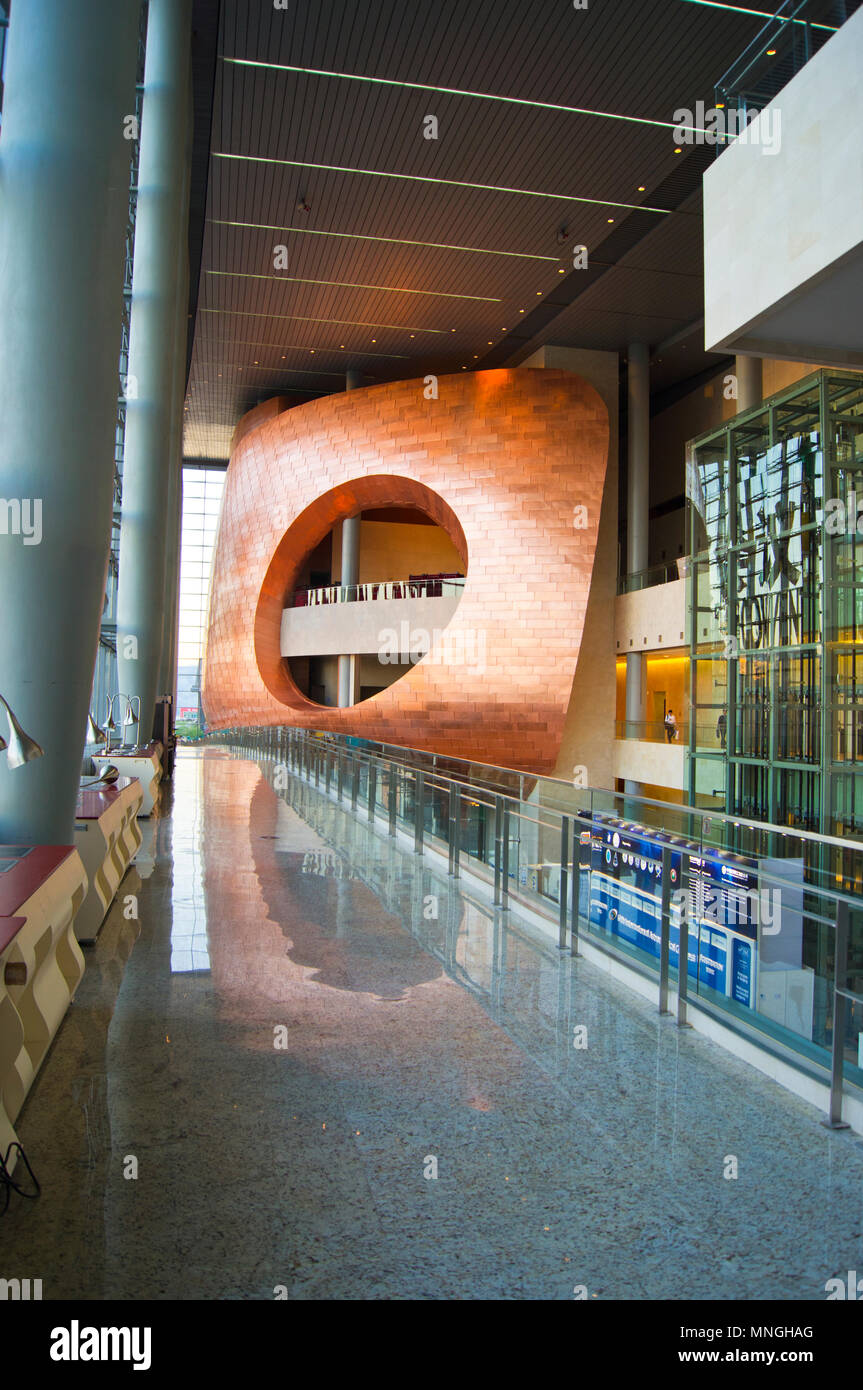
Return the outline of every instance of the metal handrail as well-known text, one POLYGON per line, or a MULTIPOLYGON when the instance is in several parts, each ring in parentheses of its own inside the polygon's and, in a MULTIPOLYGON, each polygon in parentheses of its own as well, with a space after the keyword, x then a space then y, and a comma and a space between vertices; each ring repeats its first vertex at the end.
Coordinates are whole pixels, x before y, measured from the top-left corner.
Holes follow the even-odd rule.
MULTIPOLYGON (((793 827, 781 827, 768 822, 753 820, 741 815, 693 806, 688 803, 673 803, 672 808, 675 813, 737 828, 743 828, 787 838, 819 843, 831 847, 863 853, 863 843, 819 832, 798 830, 793 827)), ((574 783, 549 773, 538 773, 441 754, 450 763, 456 763, 535 782, 544 782, 572 791, 574 783)), ((629 805, 639 805, 668 811, 671 803, 647 797, 613 792, 606 788, 588 787, 576 789, 586 798, 597 796, 614 798, 629 805)), ((418 755, 429 757, 436 755, 404 746, 367 741, 367 745, 402 753, 415 759, 418 755)), ((338 735, 327 734, 325 738, 334 742, 338 740, 338 735)))
POLYGON ((688 556, 679 556, 677 560, 660 564, 619 576, 617 582, 617 595, 619 596, 676 581, 687 576, 688 556))
POLYGON ((461 595, 466 581, 464 577, 449 576, 418 579, 396 579, 368 581, 362 583, 345 585, 337 584, 312 588, 300 588, 295 590, 289 604, 290 608, 324 605, 348 602, 368 602, 407 598, 434 598, 461 595), (298 604, 299 599, 306 601, 298 604))

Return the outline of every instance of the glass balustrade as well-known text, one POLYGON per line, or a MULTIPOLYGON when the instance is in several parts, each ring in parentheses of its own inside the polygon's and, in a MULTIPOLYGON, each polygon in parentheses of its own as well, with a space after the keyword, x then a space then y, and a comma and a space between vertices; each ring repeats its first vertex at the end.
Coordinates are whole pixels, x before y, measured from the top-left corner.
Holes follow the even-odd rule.
MULTIPOLYGON (((534 910, 556 924, 559 947, 576 951, 585 940, 658 982, 662 1007, 676 994, 678 1017, 697 1006, 790 1058, 855 1085, 863 1085, 863 846, 841 838, 598 789, 579 789, 559 780, 391 747, 278 728, 228 731, 213 737, 241 755, 258 757, 270 774, 283 763, 296 775, 290 783, 329 794, 304 803, 306 814, 322 816, 333 799, 360 820, 376 820, 378 831, 408 838, 420 852, 437 851, 454 875, 469 873, 493 886, 496 905, 534 910), (685 948, 687 967, 682 982, 678 966, 685 948), (369 787, 374 788, 373 816, 368 809, 369 787)), ((834 1081, 832 1108, 838 1110, 840 1093, 834 1081)))

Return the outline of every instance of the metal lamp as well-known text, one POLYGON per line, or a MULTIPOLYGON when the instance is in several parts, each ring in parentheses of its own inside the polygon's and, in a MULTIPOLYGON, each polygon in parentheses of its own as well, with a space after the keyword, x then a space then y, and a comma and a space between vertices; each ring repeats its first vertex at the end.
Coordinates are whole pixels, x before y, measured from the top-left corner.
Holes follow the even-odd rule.
POLYGON ((116 766, 106 763, 98 777, 90 781, 80 783, 82 788, 87 788, 99 785, 111 785, 117 782, 120 774, 116 766))
POLYGON ((140 715, 141 703, 140 696, 127 697, 127 704, 123 722, 125 727, 136 728, 135 737, 136 746, 138 741, 140 732, 140 715), (137 700, 137 715, 135 712, 134 705, 137 700))
POLYGON ((90 744, 98 745, 107 743, 107 734, 96 723, 92 713, 88 711, 86 741, 90 744))
POLYGON ((9 735, 8 740, 0 739, 0 743, 6 750, 7 763, 10 768, 15 768, 44 755, 42 747, 23 730, 5 698, 0 694, 0 700, 7 713, 9 728, 9 735))

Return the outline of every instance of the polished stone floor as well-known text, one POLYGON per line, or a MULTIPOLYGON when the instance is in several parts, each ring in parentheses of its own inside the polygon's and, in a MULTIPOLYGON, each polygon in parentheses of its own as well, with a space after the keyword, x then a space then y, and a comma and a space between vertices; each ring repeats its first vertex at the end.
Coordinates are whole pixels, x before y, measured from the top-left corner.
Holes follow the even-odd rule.
POLYGON ((182 749, 162 816, 149 821, 145 848, 87 959, 86 976, 17 1127, 44 1190, 36 1203, 15 1198, 0 1226, 0 1276, 42 1278, 44 1299, 274 1299, 407 1299, 636 1299, 824 1299, 826 1280, 863 1267, 863 1146, 853 1134, 828 1132, 816 1112, 581 961, 564 957, 510 913, 506 917, 338 807, 297 781, 278 794, 257 764, 214 750, 182 749))

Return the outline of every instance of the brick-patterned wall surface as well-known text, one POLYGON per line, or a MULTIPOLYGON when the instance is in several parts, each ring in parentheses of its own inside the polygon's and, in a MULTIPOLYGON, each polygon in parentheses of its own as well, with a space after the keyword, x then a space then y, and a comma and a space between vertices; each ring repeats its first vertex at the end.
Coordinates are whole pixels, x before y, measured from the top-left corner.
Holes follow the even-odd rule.
POLYGON ((567 711, 589 593, 610 435, 606 407, 593 387, 568 371, 515 369, 440 377, 438 400, 426 400, 422 379, 362 389, 304 404, 278 416, 242 438, 230 461, 216 548, 203 694, 206 717, 213 728, 281 724, 343 733, 534 771, 553 768, 567 711), (418 506, 444 526, 467 561, 465 594, 446 632, 450 660, 422 660, 391 688, 349 709, 323 708, 300 694, 279 652, 280 615, 302 560, 336 522, 365 507, 418 506), (481 661, 458 660, 461 653, 482 653, 481 661))

